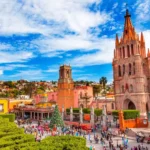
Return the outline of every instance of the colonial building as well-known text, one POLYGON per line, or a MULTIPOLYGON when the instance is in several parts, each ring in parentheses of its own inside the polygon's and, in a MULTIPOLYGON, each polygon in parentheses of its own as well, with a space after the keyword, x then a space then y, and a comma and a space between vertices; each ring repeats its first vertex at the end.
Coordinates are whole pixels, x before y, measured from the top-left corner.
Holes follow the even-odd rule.
POLYGON ((63 106, 66 110, 66 108, 74 107, 72 108, 85 107, 89 107, 93 100, 93 88, 92 86, 88 86, 82 85, 74 87, 74 83, 72 77, 72 71, 70 66, 65 65, 61 66, 60 67, 59 72, 58 87, 57 91, 53 92, 48 92, 44 94, 39 94, 34 96, 34 98, 33 98, 36 104, 40 103, 41 101, 45 100, 48 102, 56 102, 58 105, 60 110, 61 110, 63 106))
POLYGON ((3 114, 8 113, 9 108, 9 104, 8 99, 6 99, 2 98, 2 100, 0 97, 0 114, 3 114))
POLYGON ((80 107, 85 108, 90 107, 91 102, 92 104, 93 98, 93 87, 91 86, 76 86, 74 89, 74 99, 75 105, 73 106, 78 107, 80 107))
POLYGON ((114 97, 100 97, 96 98, 93 102, 92 100, 91 106, 93 106, 95 108, 103 109, 104 105, 105 105, 106 111, 108 114, 115 110, 115 101, 114 97))
POLYGON ((135 109, 140 110, 141 114, 141 115, 145 116, 148 111, 148 109, 150 101, 150 54, 149 50, 146 56, 146 54, 145 43, 143 34, 142 32, 139 38, 139 36, 136 32, 130 18, 131 16, 128 10, 126 10, 125 20, 124 27, 123 35, 119 40, 118 35, 116 35, 116 39, 113 62, 114 82, 116 105, 117 109, 135 109))

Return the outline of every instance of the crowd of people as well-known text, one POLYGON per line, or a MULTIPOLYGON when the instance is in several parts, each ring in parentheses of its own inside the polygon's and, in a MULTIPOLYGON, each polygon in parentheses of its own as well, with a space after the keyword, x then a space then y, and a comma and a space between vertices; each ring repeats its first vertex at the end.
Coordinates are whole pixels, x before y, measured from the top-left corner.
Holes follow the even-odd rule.
MULTIPOLYGON (((113 133, 115 132, 109 129, 111 128, 107 127, 104 129, 99 125, 94 125, 91 129, 91 131, 83 130, 82 127, 78 126, 73 126, 75 125, 69 126, 69 125, 62 128, 56 127, 51 130, 50 128, 49 130, 49 123, 45 121, 46 122, 39 122, 35 124, 30 121, 26 121, 21 124, 18 121, 18 126, 23 127, 25 132, 25 133, 34 135, 36 141, 39 142, 44 138, 48 136, 55 136, 66 135, 77 136, 81 136, 88 139, 91 144, 90 149, 91 150, 95 150, 95 147, 91 145, 96 144, 100 144, 103 149, 104 150, 116 150, 120 149, 121 150, 128 149, 129 145, 128 139, 125 131, 122 135, 121 132, 118 132, 118 136, 122 136, 122 141, 118 142, 118 140, 117 139, 117 144, 114 142, 113 137, 117 135, 113 133), (121 144, 118 143, 122 142, 121 143, 121 144)), ((143 145, 132 147, 131 150, 148 150, 148 148, 143 146, 143 145)))

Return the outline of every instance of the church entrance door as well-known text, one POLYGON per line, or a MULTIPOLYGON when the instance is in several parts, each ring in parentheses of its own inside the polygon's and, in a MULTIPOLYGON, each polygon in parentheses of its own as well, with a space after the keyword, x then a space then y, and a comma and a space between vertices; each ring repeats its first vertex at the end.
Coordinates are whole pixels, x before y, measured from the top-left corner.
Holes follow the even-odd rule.
POLYGON ((131 100, 128 105, 128 109, 136 109, 136 108, 133 102, 131 100))
POLYGON ((136 108, 135 104, 129 99, 127 99, 124 101, 123 108, 126 109, 135 110, 136 108))

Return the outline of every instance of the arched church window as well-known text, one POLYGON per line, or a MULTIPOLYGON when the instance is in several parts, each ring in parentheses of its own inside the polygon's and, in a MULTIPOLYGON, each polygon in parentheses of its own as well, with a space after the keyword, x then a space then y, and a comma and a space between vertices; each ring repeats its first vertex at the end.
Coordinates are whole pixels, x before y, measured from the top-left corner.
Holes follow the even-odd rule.
POLYGON ((130 48, 128 44, 127 47, 127 56, 130 57, 130 48))
POLYGON ((123 65, 123 75, 125 75, 125 65, 123 65))
POLYGON ((129 75, 133 74, 132 73, 132 67, 130 63, 129 65, 129 75))
POLYGON ((134 55, 133 43, 132 45, 131 43, 131 54, 134 55))
POLYGON ((69 71, 67 71, 66 74, 67 74, 67 78, 69 78, 69 71))
POLYGON ((125 58, 125 50, 123 46, 123 58, 125 58))
POLYGON ((133 85, 131 83, 130 88, 130 92, 133 92, 133 85))
POLYGON ((135 74, 135 61, 133 64, 133 74, 135 74))
POLYGON ((121 77, 121 66, 119 64, 118 69, 118 76, 121 77))
POLYGON ((124 91, 124 86, 122 86, 122 93, 124 93, 125 89, 124 91))

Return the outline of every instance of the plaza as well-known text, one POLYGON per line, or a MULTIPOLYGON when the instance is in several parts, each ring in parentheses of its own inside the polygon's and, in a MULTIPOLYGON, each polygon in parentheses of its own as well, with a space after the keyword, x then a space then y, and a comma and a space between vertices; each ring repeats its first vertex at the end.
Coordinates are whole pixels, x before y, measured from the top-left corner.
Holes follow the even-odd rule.
MULTIPOLYGON (((103 136, 100 134, 100 130, 98 129, 94 132, 90 132, 82 130, 80 135, 80 130, 75 129, 70 126, 66 126, 67 129, 66 132, 63 133, 63 132, 59 130, 58 132, 50 132, 50 130, 46 130, 42 131, 42 123, 40 128, 38 127, 38 123, 37 121, 33 122, 31 123, 33 124, 25 124, 19 125, 19 128, 23 128, 22 127, 25 129, 25 133, 28 134, 33 134, 34 136, 34 131, 37 130, 38 130, 38 135, 36 140, 38 141, 39 139, 38 140, 39 135, 41 137, 40 140, 41 140, 49 136, 59 136, 63 135, 64 136, 70 134, 70 136, 76 136, 76 137, 80 136, 85 138, 86 140, 86 144, 89 148, 91 147, 96 149, 94 150, 103 150, 105 146, 106 150, 110 150, 109 145, 109 141, 105 139, 104 138, 105 144, 102 144, 100 140, 100 138, 103 136), (94 136, 94 135, 98 135, 99 139, 99 141, 97 142, 95 141, 94 136), (70 133, 68 132, 69 130, 70 132, 70 133), (78 135, 77 133, 78 131, 78 135)), ((134 137, 132 137, 127 135, 124 137, 128 138, 128 146, 127 150, 131 150, 131 148, 138 147, 139 145, 144 148, 146 148, 150 149, 150 144, 146 144, 148 143, 146 141, 142 143, 141 142, 137 143, 135 135, 134 137)), ((120 150, 119 146, 117 149, 117 145, 121 145, 123 144, 122 139, 123 135, 119 134, 121 135, 116 135, 112 137, 113 144, 116 149, 116 150, 120 150)), ((147 130, 147 133, 148 131, 150 136, 150 129, 135 129, 133 130, 137 132, 147 130)), ((118 128, 113 127, 112 126, 113 131, 118 128)), ((46 122, 47 124, 50 122, 46 122)), ((148 149, 144 149, 146 150, 148 149)))
POLYGON ((150 50, 147 48, 150 47, 150 23, 149 12, 150 0, 132 0, 129 5, 118 0, 117 2, 100 0, 40 0, 42 1, 30 0, 15 1, 3 0, 7 2, 0 2, 0 63, 0 95, 0 150, 150 150, 150 50))

